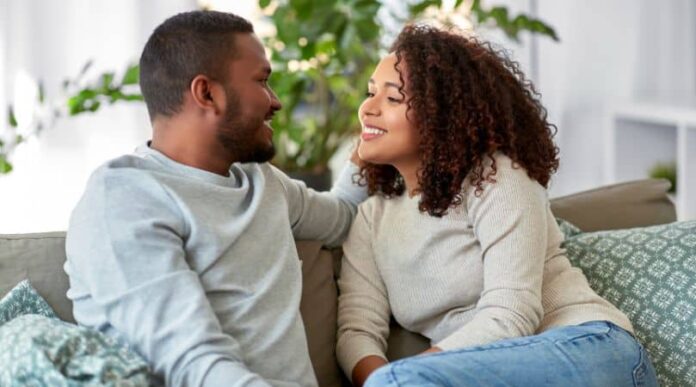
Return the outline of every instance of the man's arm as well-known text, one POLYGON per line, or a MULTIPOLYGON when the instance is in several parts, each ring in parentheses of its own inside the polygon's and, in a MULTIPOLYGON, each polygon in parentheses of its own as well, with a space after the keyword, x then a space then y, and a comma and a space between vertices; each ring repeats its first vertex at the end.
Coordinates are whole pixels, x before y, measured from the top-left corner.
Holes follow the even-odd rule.
POLYGON ((249 371, 243 363, 238 342, 223 332, 196 273, 187 264, 184 249, 186 224, 165 190, 148 174, 131 170, 108 170, 97 174, 90 180, 87 192, 73 214, 66 243, 69 272, 86 285, 93 300, 103 311, 109 324, 141 354, 146 357, 155 373, 164 377, 167 385, 206 386, 269 386, 259 376, 249 371))
POLYGON ((358 205, 367 198, 367 192, 365 187, 361 187, 353 182, 353 177, 360 169, 354 164, 348 161, 330 192, 318 192, 308 188, 303 182, 291 179, 281 171, 273 167, 274 174, 282 185, 288 202, 290 220, 294 237, 300 240, 321 240, 325 245, 333 247, 340 245, 346 236, 358 205))

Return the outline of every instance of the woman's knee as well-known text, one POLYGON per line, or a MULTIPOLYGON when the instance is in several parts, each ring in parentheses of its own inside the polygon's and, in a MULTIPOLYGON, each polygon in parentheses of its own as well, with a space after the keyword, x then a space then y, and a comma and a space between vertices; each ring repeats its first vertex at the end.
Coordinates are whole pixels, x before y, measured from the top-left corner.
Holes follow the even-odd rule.
POLYGON ((364 385, 366 387, 389 386, 398 386, 398 384, 395 384, 393 379, 392 370, 393 364, 388 364, 381 367, 375 371, 369 376, 364 385))
POLYGON ((368 379, 365 384, 366 387, 387 386, 411 387, 448 386, 452 384, 438 372, 437 367, 433 367, 423 362, 424 358, 409 358, 393 363, 384 366, 375 371, 368 379))

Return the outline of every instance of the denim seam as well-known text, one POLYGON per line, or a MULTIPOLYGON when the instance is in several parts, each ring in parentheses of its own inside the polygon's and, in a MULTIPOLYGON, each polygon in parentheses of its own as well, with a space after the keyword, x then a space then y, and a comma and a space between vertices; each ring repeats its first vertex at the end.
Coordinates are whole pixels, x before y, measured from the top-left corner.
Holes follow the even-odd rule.
MULTIPOLYGON (((484 348, 480 346, 469 347, 449 350, 444 350, 440 352, 430 353, 425 356, 429 356, 435 357, 442 356, 452 353, 479 352, 485 352, 493 350, 512 348, 542 344, 544 343, 544 340, 537 339, 532 341, 531 340, 523 343, 507 344, 503 346, 499 346, 484 348)), ((406 361, 412 358, 408 358, 401 361, 406 361)))
POLYGON ((638 349, 639 357, 638 362, 633 368, 632 375, 634 386, 640 386, 644 385, 645 368, 647 368, 645 364, 644 355, 644 351, 642 345, 636 341, 636 344, 638 344, 638 349), (642 369, 643 375, 639 379, 638 374, 642 369))
POLYGON ((397 387, 401 386, 397 379, 394 369, 398 366, 400 367, 402 365, 397 363, 390 366, 388 371, 389 379, 390 377, 389 383, 392 384, 396 385, 397 387))

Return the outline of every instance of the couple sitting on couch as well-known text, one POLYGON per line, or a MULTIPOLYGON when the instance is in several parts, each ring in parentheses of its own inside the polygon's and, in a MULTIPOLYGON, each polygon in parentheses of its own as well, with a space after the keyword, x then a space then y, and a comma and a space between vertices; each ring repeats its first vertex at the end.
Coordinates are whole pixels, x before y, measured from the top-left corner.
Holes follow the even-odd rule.
POLYGON ((545 188, 559 163, 552 130, 533 88, 511 61, 486 44, 460 34, 422 26, 406 27, 373 73, 359 115, 363 127, 361 144, 331 192, 315 192, 268 164, 274 153, 270 120, 281 104, 267 83, 271 70, 263 47, 248 21, 227 13, 199 11, 175 15, 157 28, 146 44, 140 62, 140 82, 153 126, 153 140, 132 154, 110 161, 95 171, 71 219, 66 244, 70 291, 76 320, 125 342, 147 359, 154 373, 169 385, 214 386, 316 386, 300 314, 301 270, 293 240, 315 238, 330 246, 346 243, 340 281, 338 359, 355 385, 592 385, 656 385, 655 373, 626 316, 591 290, 581 271, 571 267, 560 246, 563 238, 551 214, 545 188), (386 340, 392 315, 400 324, 431 339, 432 346, 424 355, 386 364, 386 340))

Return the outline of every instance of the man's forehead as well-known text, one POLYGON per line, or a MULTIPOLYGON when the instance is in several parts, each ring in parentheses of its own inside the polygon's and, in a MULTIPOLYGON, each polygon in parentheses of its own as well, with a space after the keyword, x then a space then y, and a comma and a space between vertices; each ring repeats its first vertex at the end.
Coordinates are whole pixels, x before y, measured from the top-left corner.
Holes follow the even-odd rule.
POLYGON ((246 33, 244 34, 237 34, 235 37, 235 42, 234 47, 237 57, 243 59, 261 59, 266 61, 266 52, 264 47, 259 38, 254 33, 246 33))

